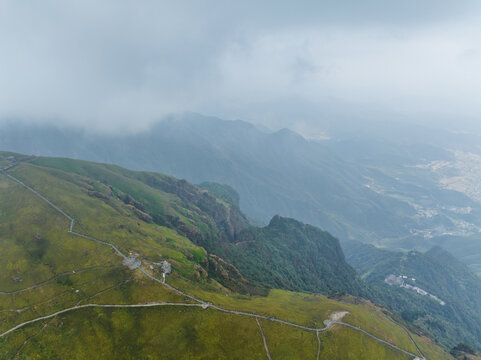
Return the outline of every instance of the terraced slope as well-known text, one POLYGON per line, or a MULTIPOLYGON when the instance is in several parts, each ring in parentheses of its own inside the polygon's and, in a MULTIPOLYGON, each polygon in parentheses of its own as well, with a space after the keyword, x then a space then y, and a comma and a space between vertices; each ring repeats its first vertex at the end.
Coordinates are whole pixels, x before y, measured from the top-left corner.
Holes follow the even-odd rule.
MULTIPOLYGON (((363 300, 346 296, 335 300, 319 295, 310 295, 274 290, 264 295, 241 295, 217 282, 218 275, 208 271, 209 257, 205 249, 193 243, 172 224, 159 225, 147 218, 148 213, 112 194, 119 188, 106 185, 94 176, 49 168, 41 165, 45 158, 28 163, 20 163, 0 176, 0 269, 0 358, 81 359, 183 359, 246 359, 266 358, 266 346, 272 359, 319 358, 346 359, 406 359, 420 353, 407 333, 378 308, 363 300), (155 262, 168 259, 174 269, 164 285, 161 281, 161 273, 155 262), (334 312, 349 311, 340 324, 324 323, 334 312), (132 269, 125 265, 123 256, 135 256, 141 266, 132 269), (75 220, 73 231, 69 233, 70 221, 60 210, 75 220), (180 291, 195 296, 182 295, 180 291)), ((132 193, 122 191, 134 198, 134 191, 148 191, 151 198, 158 198, 156 205, 166 213, 183 215, 182 220, 202 235, 211 230, 226 231, 214 225, 209 229, 212 219, 197 207, 183 208, 180 196, 137 184, 136 179, 127 176, 121 181, 112 174, 111 182, 133 184, 132 193)), ((427 358, 439 359, 450 357, 427 340, 412 336, 427 358)), ((239 276, 237 283, 244 285, 244 290, 258 288, 239 276)), ((71 167, 79 166, 79 162, 71 161, 71 167)), ((223 271, 233 270, 227 264, 223 271)))

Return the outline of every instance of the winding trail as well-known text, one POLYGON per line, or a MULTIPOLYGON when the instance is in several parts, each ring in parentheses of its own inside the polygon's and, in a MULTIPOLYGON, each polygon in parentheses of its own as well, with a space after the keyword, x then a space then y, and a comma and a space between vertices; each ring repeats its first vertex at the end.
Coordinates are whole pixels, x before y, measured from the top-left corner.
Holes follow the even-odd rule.
POLYGON ((30 340, 36 337, 47 327, 52 320, 50 320, 50 322, 46 322, 44 325, 38 332, 31 336, 26 339, 25 340, 19 348, 16 353, 12 359, 13 360, 15 360, 20 354, 23 349, 30 340))
MULTIPOLYGON (((65 309, 52 314, 36 318, 22 323, 0 334, 1 338, 24 326, 43 320, 52 318, 61 314, 84 308, 95 307, 125 308, 167 306, 178 306, 201 307, 204 309, 211 308, 223 312, 238 315, 257 318, 255 320, 263 319, 298 328, 304 330, 317 333, 326 331, 334 325, 341 325, 363 333, 375 340, 416 359, 419 356, 398 346, 380 338, 356 326, 340 321, 329 321, 324 328, 314 328, 279 319, 278 318, 247 312, 225 309, 190 295, 155 277, 141 267, 137 267, 141 272, 151 279, 170 289, 175 292, 196 302, 198 304, 180 303, 164 303, 166 302, 127 305, 115 304, 106 305, 102 304, 88 304, 80 305, 65 309)), ((20 180, 5 172, 17 164, 12 164, 8 166, 0 169, 0 172, 10 179, 24 187, 40 198, 69 220, 69 226, 68 233, 111 247, 122 259, 127 259, 127 256, 120 251, 116 246, 111 243, 86 235, 73 231, 75 220, 59 207, 32 188, 20 180)))
POLYGON ((197 307, 201 307, 201 304, 181 303, 155 302, 150 303, 134 304, 88 304, 80 305, 65 309, 59 311, 52 314, 36 318, 22 323, 0 334, 0 338, 1 338, 18 329, 30 324, 40 321, 52 318, 65 313, 85 308, 90 308, 94 307, 103 308, 144 308, 148 307, 171 306, 178 306, 197 307))
POLYGON ((406 328, 400 324, 395 322, 395 321, 388 317, 386 317, 386 319, 399 327, 405 332, 410 339, 412 343, 413 343, 419 353, 420 355, 421 353, 422 358, 425 359, 425 355, 419 347, 415 340, 414 339, 406 328))
POLYGON ((98 266, 75 270, 60 273, 51 278, 28 287, 17 290, 11 291, 0 291, 0 295, 9 295, 16 294, 37 288, 42 286, 62 276, 67 275, 74 275, 82 273, 88 271, 100 269, 108 269, 119 268, 123 267, 119 265, 117 266, 98 266))
POLYGON ((264 346, 268 360, 272 360, 268 346, 263 330, 259 321, 259 318, 256 318, 256 321, 260 331, 261 337, 262 337, 264 346))

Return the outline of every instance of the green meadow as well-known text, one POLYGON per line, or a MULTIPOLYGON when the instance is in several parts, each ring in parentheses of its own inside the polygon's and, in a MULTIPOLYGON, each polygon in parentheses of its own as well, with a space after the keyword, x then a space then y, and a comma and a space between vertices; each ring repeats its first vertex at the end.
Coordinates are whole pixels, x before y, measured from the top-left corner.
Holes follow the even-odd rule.
MULTIPOLYGON (((76 220, 73 230, 114 244, 125 254, 134 254, 143 260, 143 268, 159 278, 162 272, 152 262, 167 260, 172 264, 173 271, 167 282, 187 293, 225 308, 275 317, 311 327, 322 328, 332 312, 349 311, 343 320, 413 353, 417 351, 412 341, 401 327, 393 322, 390 313, 365 300, 346 295, 333 299, 323 295, 296 293, 283 290, 269 290, 266 296, 239 294, 223 285, 204 268, 207 251, 168 224, 160 225, 150 221, 115 194, 128 194, 134 198, 149 198, 149 208, 155 208, 157 213, 183 219, 187 227, 205 233, 212 231, 213 221, 197 207, 185 204, 185 199, 149 184, 151 174, 135 173, 117 167, 64 159, 41 159, 21 163, 8 172, 45 196, 76 220)), ((192 301, 148 278, 138 270, 131 270, 122 264, 122 259, 108 246, 68 233, 68 220, 44 201, 19 184, 0 174, 0 334, 21 323, 65 309, 84 304, 137 304, 153 302, 192 303, 192 301)), ((0 359, 266 359, 266 353, 260 332, 255 318, 220 312, 210 308, 171 306, 161 306, 153 308, 82 308, 30 324, 0 338, 0 359)), ((316 359, 319 349, 321 359, 408 359, 406 355, 359 332, 339 325, 319 334, 319 342, 315 333, 261 319, 261 323, 272 359, 316 359)), ((451 359, 448 354, 424 337, 411 334, 424 353, 431 359, 451 359)), ((0 153, 0 164, 5 161, 7 153, 0 153)))

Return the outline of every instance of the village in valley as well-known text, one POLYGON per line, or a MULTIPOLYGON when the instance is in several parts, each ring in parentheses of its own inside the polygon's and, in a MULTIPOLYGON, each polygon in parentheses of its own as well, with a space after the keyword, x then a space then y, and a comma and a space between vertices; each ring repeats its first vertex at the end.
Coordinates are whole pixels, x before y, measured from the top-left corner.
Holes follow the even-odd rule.
POLYGON ((428 296, 443 306, 447 304, 446 303, 434 295, 429 293, 421 288, 415 285, 416 279, 405 275, 401 275, 397 276, 392 273, 385 278, 384 282, 391 286, 397 286, 405 288, 415 292, 423 296, 428 296))

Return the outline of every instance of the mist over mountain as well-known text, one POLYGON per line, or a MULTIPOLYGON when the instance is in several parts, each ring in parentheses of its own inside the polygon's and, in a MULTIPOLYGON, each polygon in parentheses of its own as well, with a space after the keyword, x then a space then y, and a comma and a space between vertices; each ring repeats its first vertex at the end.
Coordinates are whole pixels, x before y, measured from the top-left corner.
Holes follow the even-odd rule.
POLYGON ((148 131, 127 135, 101 135, 85 130, 52 126, 11 124, 3 126, 0 132, 0 145, 2 149, 38 155, 51 155, 114 163, 131 169, 164 172, 199 184, 207 180, 230 185, 238 191, 241 199, 240 206, 251 219, 266 223, 276 214, 299 219, 327 230, 342 240, 354 239, 395 249, 428 249, 434 245, 442 245, 476 268, 481 262, 472 252, 476 247, 481 219, 481 207, 474 192, 476 179, 466 181, 466 185, 448 181, 452 178, 459 179, 463 172, 479 163, 474 153, 477 149, 476 137, 440 131, 430 133, 428 128, 416 128, 418 135, 414 136, 410 127, 400 127, 395 138, 394 128, 377 128, 370 132, 341 131, 330 139, 323 141, 308 140, 288 129, 267 133, 244 121, 229 121, 193 114, 173 116, 157 123, 148 131), (463 154, 472 154, 472 160, 462 159, 463 154), (468 251, 460 251, 459 243, 463 243, 468 251))
POLYGON ((256 1, 224 2, 216 0, 171 2, 159 0, 119 1, 1 0, 0 5, 0 337, 0 359, 184 359, 481 360, 481 101, 481 2, 474 0, 256 1))
POLYGON ((4 149, 30 154, 64 156, 113 163, 130 168, 164 172, 197 183, 212 181, 231 185, 241 194, 241 206, 250 217, 266 222, 275 214, 299 218, 327 229, 341 238, 360 237, 370 241, 364 233, 371 233, 374 227, 379 233, 379 237, 407 231, 396 216, 408 216, 415 212, 397 200, 384 197, 366 188, 361 169, 355 165, 344 161, 325 145, 305 140, 299 135, 286 129, 270 134, 263 133, 250 124, 240 121, 224 121, 214 118, 207 118, 194 115, 175 119, 170 119, 157 123, 150 131, 129 136, 119 137, 93 135, 79 130, 50 127, 18 128, 14 127, 2 129, 0 144, 4 149), (399 214, 394 213, 390 208, 396 208, 399 214))

